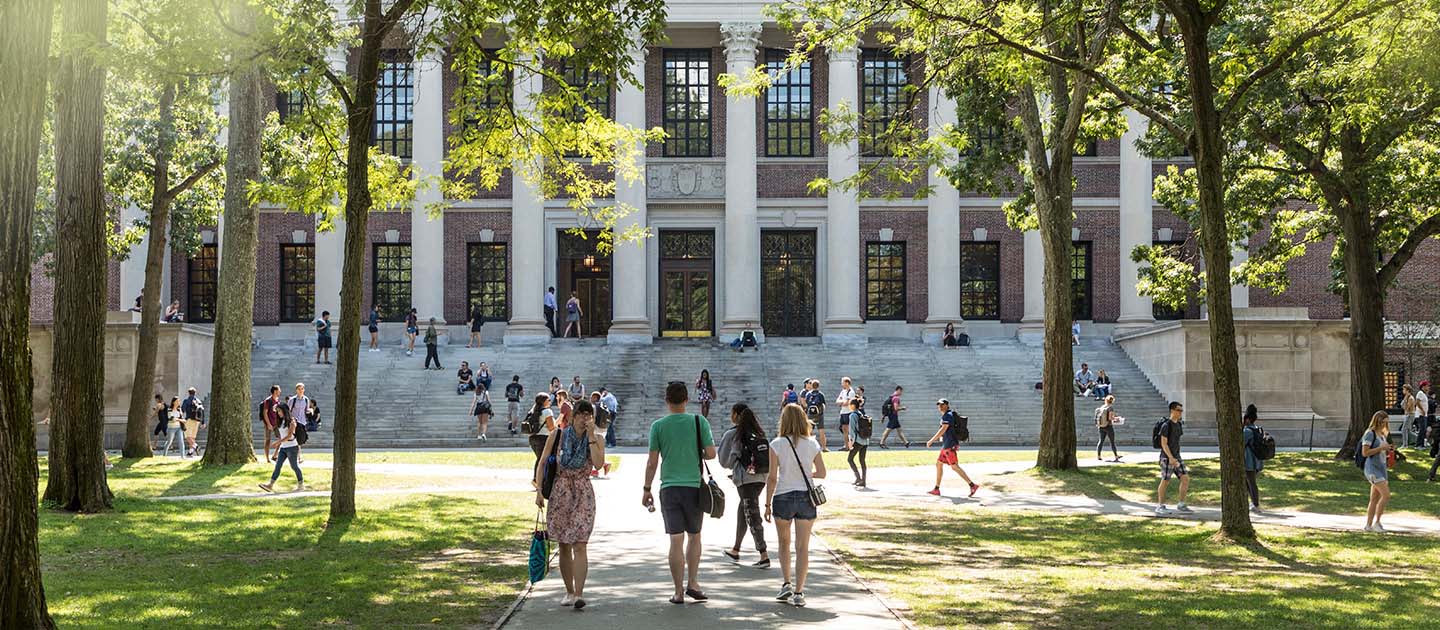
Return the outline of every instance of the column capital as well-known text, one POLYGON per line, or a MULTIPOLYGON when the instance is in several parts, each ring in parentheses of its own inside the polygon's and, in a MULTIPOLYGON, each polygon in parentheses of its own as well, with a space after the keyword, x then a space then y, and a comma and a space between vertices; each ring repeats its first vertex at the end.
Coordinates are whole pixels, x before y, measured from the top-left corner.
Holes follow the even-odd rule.
POLYGON ((858 60, 858 55, 859 49, 858 42, 850 41, 852 42, 834 43, 827 47, 827 52, 831 63, 856 63, 858 60))
POLYGON ((727 61, 747 61, 754 63, 759 47, 759 41, 762 25, 757 22, 725 22, 720 25, 723 43, 726 49, 727 61))

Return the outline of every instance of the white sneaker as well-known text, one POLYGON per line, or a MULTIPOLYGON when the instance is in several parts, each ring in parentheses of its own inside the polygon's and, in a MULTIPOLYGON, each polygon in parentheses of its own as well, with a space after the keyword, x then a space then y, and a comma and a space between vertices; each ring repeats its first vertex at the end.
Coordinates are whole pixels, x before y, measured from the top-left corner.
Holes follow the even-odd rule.
POLYGON ((1373 527, 1372 531, 1379 533, 1383 533, 1386 532, 1385 528, 1380 524, 1376 522, 1373 527))
POLYGON ((295 492, 304 492, 307 490, 306 486, 302 483, 298 483, 294 491, 295 492))
POLYGON ((1255 506, 1252 505, 1249 511, 1253 514, 1261 514, 1262 512, 1260 507, 1259 506, 1255 506))
POLYGON ((1158 505, 1154 512, 1158 516, 1167 516, 1173 514, 1167 507, 1163 505, 1158 505))
POLYGON ((790 602, 795 606, 798 607, 806 607, 805 595, 799 592, 795 592, 790 602))
POLYGON ((1363 531, 1367 532, 1371 532, 1376 531, 1373 526, 1369 525, 1368 525, 1363 528, 1363 531))
POLYGON ((561 607, 568 607, 573 606, 576 598, 570 593, 566 593, 566 595, 562 598, 561 603, 561 607))
POLYGON ((782 585, 781 591, 775 597, 776 600, 783 601, 789 600, 795 593, 792 585, 788 581, 782 585))
POLYGON ((1178 503, 1175 509, 1176 511, 1187 514, 1193 513, 1193 509, 1189 508, 1187 504, 1182 502, 1183 503, 1178 503))

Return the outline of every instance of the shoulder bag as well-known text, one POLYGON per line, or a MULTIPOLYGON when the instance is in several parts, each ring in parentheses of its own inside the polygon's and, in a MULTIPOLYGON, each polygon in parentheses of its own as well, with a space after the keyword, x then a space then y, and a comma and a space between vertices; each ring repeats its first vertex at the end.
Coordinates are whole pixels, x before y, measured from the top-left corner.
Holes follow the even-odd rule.
POLYGON ((723 491, 708 470, 708 466, 705 462, 704 449, 701 439, 701 427, 698 414, 694 418, 696 433, 697 449, 701 464, 702 482, 699 494, 701 511, 707 513, 713 518, 720 518, 724 515, 725 496, 723 491))
POLYGON ((547 501, 550 499, 558 472, 558 459, 556 455, 560 442, 563 438, 563 429, 556 428, 549 436, 554 439, 552 446, 547 452, 542 460, 543 472, 541 489, 542 495, 547 501))
POLYGON ((826 503, 827 499, 823 486, 811 482, 810 475, 805 465, 800 459, 798 455, 798 451, 794 440, 790 437, 789 441, 792 447, 792 453, 796 460, 807 488, 807 495, 812 506, 818 507, 826 503))

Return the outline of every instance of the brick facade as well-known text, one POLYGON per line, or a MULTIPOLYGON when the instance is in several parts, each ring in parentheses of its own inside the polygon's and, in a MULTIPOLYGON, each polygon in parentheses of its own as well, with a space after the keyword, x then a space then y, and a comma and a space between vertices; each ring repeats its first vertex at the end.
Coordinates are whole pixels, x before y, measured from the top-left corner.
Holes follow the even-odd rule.
MULTIPOLYGON (((451 323, 468 321, 467 289, 468 271, 467 266, 468 244, 481 242, 481 231, 488 229, 493 231, 493 238, 488 242, 512 244, 511 217, 509 212, 491 212, 467 211, 451 209, 444 213, 444 318, 451 323)), ((513 249, 507 249, 511 262, 507 262, 507 295, 513 296, 510 286, 510 278, 513 274, 513 249)))
POLYGON ((1079 231, 1079 241, 1089 241, 1091 245, 1092 319, 1095 323, 1113 323, 1118 319, 1120 292, 1122 288, 1119 281, 1120 257, 1119 235, 1117 228, 1119 220, 1119 210, 1111 208, 1081 208, 1077 210, 1074 225, 1079 231))
MULTIPOLYGON (((313 218, 304 214, 292 212, 261 212, 258 221, 258 240, 256 256, 256 271, 254 320, 257 325, 279 324, 281 303, 280 292, 280 245, 294 243, 294 232, 299 231, 305 233, 304 243, 313 245, 315 241, 315 224, 313 218)), ((311 313, 309 317, 316 317, 319 313, 311 313)))
POLYGON ((906 316, 905 321, 913 323, 924 323, 928 314, 928 262, 927 213, 924 209, 914 210, 861 210, 859 217, 860 235, 857 255, 860 261, 860 312, 863 319, 867 310, 866 271, 866 246, 869 242, 882 241, 880 230, 886 228, 893 230, 893 236, 887 241, 904 242, 905 248, 906 316))
POLYGON ((1010 323, 1019 322, 1023 316, 1024 302, 1024 254, 1023 233, 1008 226, 1004 212, 1000 209, 988 210, 961 209, 959 241, 974 241, 974 229, 983 227, 987 232, 985 241, 1000 242, 1000 321, 1010 323))

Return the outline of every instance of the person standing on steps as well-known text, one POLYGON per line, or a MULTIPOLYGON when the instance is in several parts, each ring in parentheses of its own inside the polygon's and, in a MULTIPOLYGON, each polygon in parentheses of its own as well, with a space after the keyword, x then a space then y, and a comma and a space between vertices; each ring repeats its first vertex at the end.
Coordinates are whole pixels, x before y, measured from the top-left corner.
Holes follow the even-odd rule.
POLYGON ((769 448, 764 432, 754 414, 745 403, 737 403, 732 408, 730 420, 733 426, 723 434, 718 447, 718 462, 730 471, 730 477, 735 484, 740 501, 736 514, 737 522, 734 546, 723 553, 728 557, 739 563, 742 542, 748 528, 757 551, 761 559, 751 566, 768 569, 770 562, 764 537, 764 525, 759 506, 759 496, 765 490, 769 469, 769 448))
POLYGON ((482 442, 488 441, 487 429, 493 411, 488 389, 481 385, 475 388, 472 402, 472 414, 476 419, 478 431, 477 439, 482 442))
POLYGON ((806 603, 804 592, 809 562, 808 556, 810 539, 817 513, 817 507, 811 499, 811 490, 816 480, 824 479, 827 474, 819 443, 810 436, 810 425, 799 405, 789 405, 781 412, 778 435, 770 444, 770 468, 766 486, 765 519, 774 520, 779 541, 779 551, 783 583, 775 599, 789 602, 797 607, 804 607, 806 603), (790 548, 794 547, 794 571, 792 579, 790 548))
POLYGON ((848 450, 851 408, 850 401, 856 397, 851 378, 847 376, 841 378, 841 388, 835 400, 839 414, 837 419, 842 439, 842 450, 848 450))
POLYGON ((270 394, 260 405, 260 418, 264 427, 265 435, 265 454, 267 463, 271 461, 271 449, 274 439, 278 437, 279 415, 277 408, 285 405, 280 396, 281 388, 277 385, 271 385, 270 394))
POLYGON ((562 337, 568 338, 571 328, 574 327, 577 340, 583 340, 583 329, 580 321, 583 314, 583 309, 577 292, 573 291, 565 306, 565 311, 566 325, 564 333, 562 337))
POLYGON ((699 586, 699 568, 702 548, 701 535, 704 515, 701 504, 702 484, 701 475, 703 460, 715 459, 716 453, 711 426, 706 418, 684 411, 690 395, 684 382, 672 381, 666 386, 665 399, 669 414, 655 421, 649 431, 649 454, 645 472, 642 505, 653 512, 655 505, 652 486, 658 468, 661 481, 659 492, 660 508, 669 542, 668 562, 674 588, 670 603, 683 604, 687 596, 696 601, 704 601, 709 598, 699 586))
POLYGON ((1365 531, 1374 532, 1385 532, 1381 521, 1391 494, 1388 482, 1387 460, 1389 453, 1395 450, 1395 446, 1389 442, 1389 417, 1384 411, 1377 411, 1372 417, 1368 428, 1357 447, 1365 459, 1363 468, 1365 477, 1371 485, 1367 510, 1365 531))
POLYGON ((475 303, 471 309, 468 323, 470 328, 470 340, 467 344, 467 348, 481 348, 481 333, 484 320, 484 313, 479 303, 475 303))
POLYGON ((862 489, 867 487, 868 470, 866 458, 873 425, 869 421, 863 420, 861 416, 869 418, 861 411, 865 400, 861 397, 851 398, 849 418, 851 431, 845 435, 849 452, 847 460, 849 466, 855 476, 854 486, 862 489), (857 456, 859 461, 859 469, 856 468, 857 456), (865 425, 862 431, 862 421, 865 425))
POLYGON ((812 425, 813 432, 824 453, 829 451, 825 433, 824 415, 826 406, 826 396, 821 392, 819 380, 811 378, 805 381, 804 410, 808 420, 812 425))
POLYGON ((370 338, 369 343, 369 352, 379 352, 378 341, 378 329, 379 319, 378 306, 372 304, 367 320, 368 326, 367 326, 370 338))
POLYGON ((882 435, 879 446, 883 449, 888 449, 886 442, 891 432, 895 432, 898 438, 907 449, 910 445, 910 441, 904 436, 899 417, 899 413, 905 409, 901 402, 901 398, 904 388, 897 384, 894 391, 882 407, 882 414, 886 420, 886 427, 882 435))
MULTIPOLYGON (((544 453, 555 452, 557 471, 546 514, 546 530, 550 539, 558 544, 558 565, 567 592, 560 605, 582 610, 587 604, 584 598, 584 588, 588 573, 588 542, 593 532, 596 510, 596 501, 589 475, 597 464, 605 461, 604 446, 594 423, 594 409, 588 401, 576 401, 573 424, 561 430, 552 432, 542 448, 544 453)), ((543 510, 546 506, 546 499, 540 487, 543 481, 538 470, 533 481, 537 485, 536 504, 543 510)))
POLYGON ((1107 395, 1104 399, 1103 403, 1095 412, 1095 422, 1099 435, 1099 440, 1097 444, 1097 460, 1103 461, 1102 453, 1105 442, 1108 437, 1112 448, 1113 461, 1118 463, 1121 459, 1115 440, 1114 421, 1116 417, 1114 410, 1115 396, 1107 395))
POLYGON ((547 328, 549 329, 552 337, 558 337, 558 328, 556 322, 557 303, 555 286, 548 287, 544 299, 544 314, 547 328))
MULTIPOLYGON (((258 486, 266 492, 274 492, 273 488, 280 475, 283 465, 288 460, 297 480, 296 492, 302 492, 306 489, 303 482, 303 474, 299 466, 299 444, 295 437, 298 420, 291 415, 288 407, 281 406, 276 408, 280 411, 279 439, 274 459, 274 468, 271 478, 268 483, 262 483, 258 486)), ((270 455, 267 451, 267 461, 270 455)))
POLYGON ((406 333, 408 344, 406 352, 407 356, 413 356, 415 341, 419 334, 417 309, 412 307, 407 314, 405 319, 406 333))
POLYGON ((1256 425, 1258 421, 1258 408, 1253 404, 1249 404, 1246 409, 1242 418, 1243 424, 1242 432, 1244 447, 1244 464, 1248 491, 1251 499, 1251 511, 1257 513, 1261 511, 1260 498, 1257 481, 1258 475, 1263 468, 1263 460, 1256 456, 1254 450, 1260 446, 1263 437, 1261 431, 1256 425))
POLYGON ((329 351, 332 345, 331 334, 330 314, 328 310, 322 312, 321 317, 314 322, 314 328, 317 334, 316 355, 315 364, 330 364, 329 355, 329 351))
POLYGON ((425 369, 430 369, 432 358, 434 362, 434 370, 443 370, 438 355, 438 332, 436 328, 436 318, 431 317, 424 335, 424 341, 426 348, 425 369))
POLYGON ((554 416, 550 403, 550 396, 542 393, 536 395, 534 405, 527 413, 524 421, 524 425, 530 425, 525 431, 529 433, 527 441, 535 457, 534 469, 538 474, 538 468, 547 439, 556 427, 554 416), (533 433, 529 431, 533 428, 533 433))
POLYGON ((1189 481, 1188 469, 1181 457, 1180 446, 1183 433, 1183 404, 1172 401, 1169 405, 1169 414, 1157 427, 1161 452, 1159 458, 1162 478, 1157 490, 1157 506, 1155 513, 1162 516, 1173 513, 1164 504, 1170 480, 1173 476, 1178 476, 1180 481, 1179 493, 1176 511, 1187 514, 1193 512, 1186 503, 1189 481))
POLYGON ((715 398, 715 391, 708 369, 703 369, 695 384, 696 399, 700 406, 701 414, 707 417, 709 416, 711 403, 715 398))
POLYGON ((969 486, 969 497, 973 497, 979 487, 958 464, 957 450, 960 444, 968 440, 968 419, 953 412, 947 399, 941 398, 935 403, 940 414, 940 426, 934 436, 926 442, 926 448, 931 447, 936 440, 941 440, 941 447, 936 464, 936 483, 928 494, 940 497, 940 487, 946 465, 955 471, 969 486))
POLYGON ((618 401, 614 394, 608 390, 604 385, 599 390, 601 397, 600 404, 605 408, 609 415, 610 419, 610 423, 606 430, 605 440, 607 448, 614 448, 617 444, 616 437, 618 418, 618 401))
POLYGON ((524 388, 520 381, 520 376, 517 374, 512 376, 512 382, 506 386, 505 395, 507 402, 507 428, 512 436, 517 435, 520 418, 519 413, 519 405, 524 395, 524 388))

